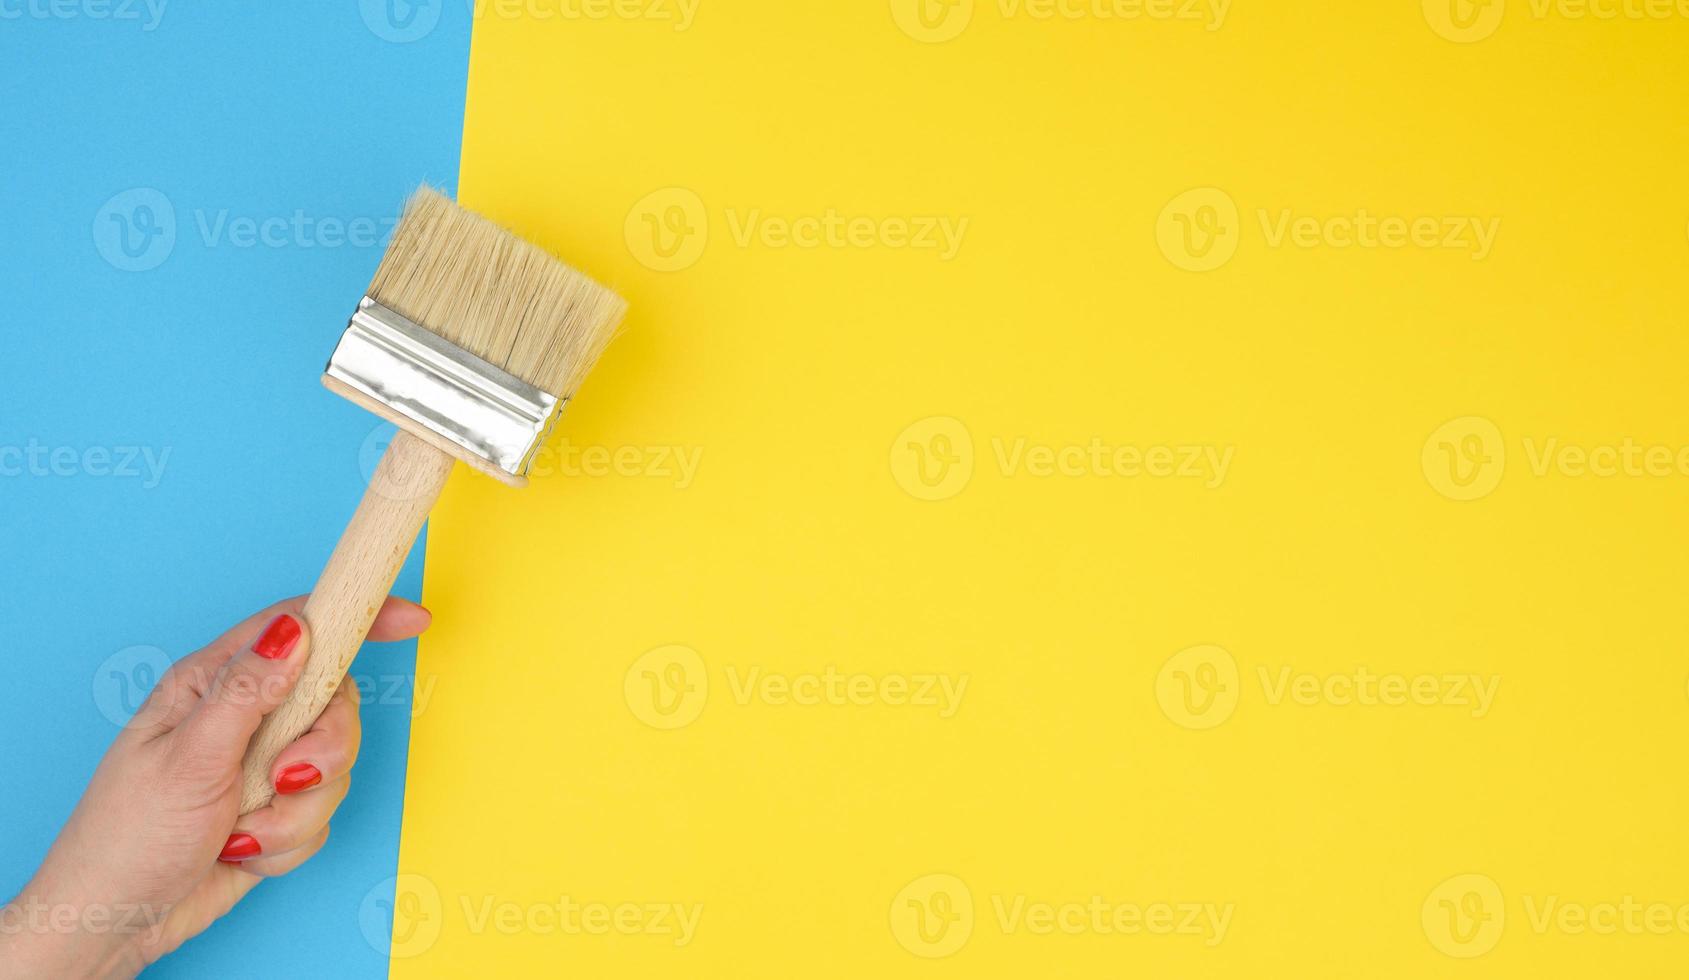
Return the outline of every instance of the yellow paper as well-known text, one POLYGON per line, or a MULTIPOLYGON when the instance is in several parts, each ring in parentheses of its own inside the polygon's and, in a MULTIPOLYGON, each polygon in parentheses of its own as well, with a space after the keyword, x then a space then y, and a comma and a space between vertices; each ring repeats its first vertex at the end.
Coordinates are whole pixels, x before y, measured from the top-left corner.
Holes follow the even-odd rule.
POLYGON ((518 493, 459 472, 430 529, 425 599, 437 615, 417 667, 432 693, 413 730, 394 947, 394 977, 1197 977, 1668 976, 1689 958, 1689 873, 1682 752, 1689 739, 1681 581, 1689 499, 1687 326, 1689 13, 1671 5, 1067 1, 488 3, 475 23, 461 197, 622 291, 633 305, 626 329, 570 408, 531 489, 518 493))

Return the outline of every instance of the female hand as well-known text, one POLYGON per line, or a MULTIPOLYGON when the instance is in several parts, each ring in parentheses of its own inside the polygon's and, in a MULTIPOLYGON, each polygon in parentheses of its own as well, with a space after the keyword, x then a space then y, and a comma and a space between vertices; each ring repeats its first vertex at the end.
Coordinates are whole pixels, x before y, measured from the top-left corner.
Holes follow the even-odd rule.
MULTIPOLYGON (((0 914, 0 976, 130 976, 208 927, 264 878, 291 872, 320 849, 327 838, 330 818, 348 790, 361 733, 355 684, 345 682, 312 729, 281 753, 271 771, 278 794, 270 805, 239 817, 242 757, 263 716, 285 701, 308 658, 310 639, 301 614, 306 597, 295 597, 249 619, 205 648, 175 663, 104 756, 81 800, 32 881, 0 914)), ((432 619, 424 607, 389 597, 376 618, 369 639, 391 642, 418 636, 432 619)))

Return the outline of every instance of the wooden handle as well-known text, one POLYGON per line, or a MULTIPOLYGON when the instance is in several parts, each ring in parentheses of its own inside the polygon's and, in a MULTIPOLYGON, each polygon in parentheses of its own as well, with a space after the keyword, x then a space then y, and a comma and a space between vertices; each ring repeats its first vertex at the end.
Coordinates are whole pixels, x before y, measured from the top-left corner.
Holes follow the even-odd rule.
POLYGON ((242 815, 268 804, 274 794, 270 770, 279 753, 311 727, 337 690, 451 472, 454 458, 401 429, 381 460, 368 489, 302 612, 310 631, 309 659, 289 699, 265 718, 251 741, 243 763, 242 815))

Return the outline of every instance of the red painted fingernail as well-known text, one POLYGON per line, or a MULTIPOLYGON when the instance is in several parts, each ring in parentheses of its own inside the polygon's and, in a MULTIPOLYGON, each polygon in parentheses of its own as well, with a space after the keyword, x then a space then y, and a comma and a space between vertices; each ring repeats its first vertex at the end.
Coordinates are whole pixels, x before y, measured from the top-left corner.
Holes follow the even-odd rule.
POLYGON ((301 636, 302 630, 298 621, 291 616, 283 614, 271 621, 254 643, 253 651, 260 656, 269 659, 283 659, 291 653, 301 636))
POLYGON ((238 863, 243 860, 258 856, 261 852, 261 847, 257 839, 246 833, 235 833, 230 836, 219 855, 218 860, 225 863, 238 863))
POLYGON ((321 780, 322 774, 316 767, 308 763, 296 763, 285 768, 279 773, 275 781, 276 792, 284 795, 299 792, 317 785, 321 780))

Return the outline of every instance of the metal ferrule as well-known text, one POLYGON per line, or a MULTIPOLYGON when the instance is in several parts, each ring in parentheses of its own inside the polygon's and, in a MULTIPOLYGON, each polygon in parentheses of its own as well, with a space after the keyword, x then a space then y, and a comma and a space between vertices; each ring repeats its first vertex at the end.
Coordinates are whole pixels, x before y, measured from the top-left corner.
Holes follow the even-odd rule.
POLYGON ((465 452, 467 461, 484 464, 513 478, 523 477, 549 428, 560 413, 563 401, 451 343, 366 296, 361 300, 324 373, 465 452))

